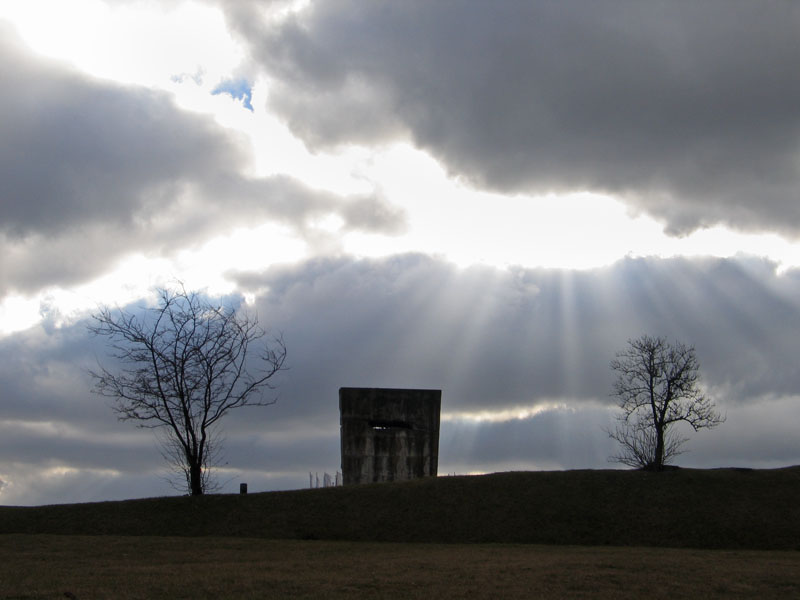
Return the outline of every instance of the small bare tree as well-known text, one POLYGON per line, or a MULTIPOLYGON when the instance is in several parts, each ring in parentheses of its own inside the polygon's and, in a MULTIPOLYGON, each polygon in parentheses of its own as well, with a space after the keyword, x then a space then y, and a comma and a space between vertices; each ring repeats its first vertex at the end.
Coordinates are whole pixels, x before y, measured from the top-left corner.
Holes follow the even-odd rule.
POLYGON ((273 388, 270 379, 283 368, 287 350, 282 337, 266 340, 266 333, 258 324, 257 318, 231 308, 215 306, 199 295, 188 292, 182 286, 176 290, 160 289, 158 306, 146 310, 141 315, 103 307, 88 328, 95 335, 106 337, 113 357, 124 365, 113 372, 100 365, 99 371, 89 371, 95 381, 94 392, 116 399, 114 407, 120 419, 136 421, 140 428, 164 428, 163 455, 186 479, 187 490, 192 495, 200 495, 209 490, 209 461, 213 455, 216 430, 220 419, 232 409, 247 406, 263 406, 273 404, 276 400, 264 397, 265 391, 273 388))
POLYGON ((714 402, 703 394, 699 388, 699 365, 694 348, 678 342, 670 343, 664 338, 645 335, 635 340, 629 340, 627 350, 617 353, 610 367, 618 373, 613 389, 621 409, 616 428, 607 433, 621 445, 621 452, 610 459, 630 466, 660 471, 674 457, 681 453, 681 447, 688 439, 679 436, 672 426, 684 421, 695 430, 715 427, 725 420, 715 409, 714 402))

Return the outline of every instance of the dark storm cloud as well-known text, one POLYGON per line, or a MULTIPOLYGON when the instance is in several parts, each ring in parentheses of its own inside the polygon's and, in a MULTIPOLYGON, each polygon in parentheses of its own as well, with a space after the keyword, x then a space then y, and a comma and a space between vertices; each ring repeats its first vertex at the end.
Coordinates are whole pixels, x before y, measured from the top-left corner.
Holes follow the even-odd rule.
POLYGON ((0 342, 0 351, 4 358, 0 367, 0 385, 2 389, 2 411, 0 415, 0 451, 4 457, 13 456, 14 461, 45 463, 69 458, 72 464, 96 468, 111 468, 113 464, 129 467, 137 462, 136 453, 129 450, 146 445, 149 435, 138 432, 129 426, 117 423, 107 401, 91 393, 91 382, 87 369, 96 366, 97 358, 105 358, 105 348, 87 335, 84 322, 74 326, 57 329, 37 327, 3 338, 0 342), (108 453, 109 446, 116 448, 114 452, 108 453), (48 444, 41 444, 42 439, 48 439, 48 444))
POLYGON ((291 335, 292 370, 315 373, 314 379, 292 381, 290 389, 306 402, 320 403, 311 412, 336 409, 328 403, 339 386, 414 386, 446 389, 447 410, 458 411, 524 406, 561 398, 580 401, 607 401, 612 375, 607 364, 629 339, 648 332, 696 345, 706 383, 723 395, 725 403, 746 403, 759 396, 793 394, 800 386, 800 379, 793 365, 794 332, 786 325, 798 319, 800 282, 795 274, 776 276, 774 265, 764 261, 628 259, 606 269, 578 271, 472 268, 463 270, 424 256, 410 255, 375 261, 324 260, 238 279, 243 289, 265 290, 257 308, 263 319, 291 335), (324 383, 330 391, 321 398, 317 387, 324 383))
MULTIPOLYGON (((446 421, 441 428, 440 472, 458 472, 519 470, 522 463, 529 469, 546 470, 619 468, 618 464, 607 459, 619 451, 617 444, 604 431, 613 426, 614 410, 610 407, 587 404, 550 408, 531 417, 500 422, 479 424, 462 421, 446 421)), ((796 424, 800 418, 800 403, 796 396, 777 400, 760 401, 749 405, 726 408, 727 421, 718 428, 693 433, 688 426, 679 423, 678 432, 688 438, 684 451, 674 462, 684 467, 709 468, 744 466, 754 468, 775 468, 795 464, 800 460, 800 446, 797 441, 796 424)))
POLYGON ((82 324, 61 329, 38 327, 3 338, 0 342, 0 426, 0 477, 9 483, 0 492, 0 504, 36 504, 118 498, 169 493, 162 476, 164 469, 150 432, 135 429, 128 424, 118 422, 104 400, 91 394, 86 368, 94 364, 94 356, 103 356, 103 350, 87 338, 85 328, 82 324))
POLYGON ((56 63, 42 60, 25 49, 7 27, 0 30, 1 56, 0 73, 5 85, 0 100, 0 134, 3 140, 0 150, 0 192, 3 200, 0 227, 12 240, 36 233, 51 235, 99 221, 109 225, 133 226, 173 200, 184 182, 204 178, 202 174, 232 169, 242 157, 234 143, 207 119, 179 111, 165 94, 91 80, 56 63))
POLYGON ((346 229, 397 231, 404 217, 376 194, 349 198, 318 192, 289 177, 249 178, 239 174, 248 161, 240 140, 206 117, 181 111, 164 93, 87 78, 66 66, 33 55, 7 26, 0 27, 0 78, 4 83, 0 104, 0 297, 11 290, 30 292, 48 285, 64 285, 96 276, 126 253, 134 251, 163 255, 223 233, 236 226, 253 225, 272 218, 305 232, 310 218, 340 213, 346 229))
MULTIPOLYGON (((443 389, 443 420, 440 456, 441 473, 528 468, 604 468, 614 447, 602 429, 609 425, 613 405, 610 361, 629 339, 648 332, 696 345, 703 382, 731 423, 692 436, 680 464, 704 467, 740 465, 772 467, 800 462, 800 450, 790 425, 800 417, 796 395, 800 380, 795 364, 796 336, 792 325, 800 318, 800 273, 777 275, 774 264, 759 260, 630 259, 592 271, 463 269, 417 254, 382 260, 318 260, 296 267, 239 277, 241 288, 261 292, 256 306, 263 321, 285 332, 289 342, 291 369, 279 388, 280 402, 261 421, 232 416, 231 425, 264 437, 289 431, 314 430, 314 440, 296 445, 306 464, 314 458, 301 449, 310 443, 324 448, 320 456, 338 456, 338 388, 342 386, 427 387, 443 389), (556 405, 556 406, 525 418, 496 423, 470 423, 458 414, 556 405)), ((270 464, 286 454, 270 451, 270 464)))
POLYGON ((678 459, 678 463, 690 466, 712 467, 741 465, 769 468, 798 464, 797 424, 800 420, 800 397, 788 396, 783 398, 763 401, 728 411, 726 423, 701 435, 692 436, 688 446, 692 452, 678 459))
POLYGON ((616 449, 602 428, 611 423, 611 413, 606 409, 592 404, 575 408, 562 407, 545 410, 531 417, 500 422, 479 424, 461 421, 445 422, 441 429, 442 435, 440 461, 452 464, 455 472, 465 473, 475 469, 474 465, 481 464, 481 471, 498 471, 518 469, 520 458, 526 456, 536 470, 554 470, 566 468, 609 468, 609 463, 607 459, 616 449))
MULTIPOLYGON (((777 275, 773 263, 742 260, 624 260, 608 268, 589 271, 461 269, 425 256, 410 255, 381 260, 332 259, 237 276, 242 290, 257 293, 255 308, 263 326, 286 337, 289 368, 275 380, 277 405, 231 412, 224 421, 223 482, 247 476, 253 490, 306 486, 308 471, 332 473, 339 465, 338 388, 344 386, 424 387, 444 390, 440 456, 441 473, 518 469, 603 468, 612 449, 602 427, 608 425, 612 406, 610 361, 629 339, 649 332, 696 345, 704 384, 729 420, 717 429, 691 436, 690 452, 678 462, 688 466, 774 466, 800 462, 800 450, 792 426, 800 416, 794 323, 800 322, 800 277, 797 272, 777 275), (530 410, 538 406, 538 413, 500 422, 471 423, 464 413, 530 410)), ((164 467, 153 436, 117 421, 106 400, 90 394, 91 383, 84 369, 109 360, 100 340, 88 337, 84 322, 65 328, 39 327, 0 339, 0 391, 0 478, 19 489, 28 474, 67 466, 75 471, 47 485, 23 502, 66 501, 46 494, 62 493, 81 500, 169 493, 163 482, 164 467)))
POLYGON ((380 140, 405 135, 440 159, 452 174, 482 187, 517 192, 592 190, 623 196, 630 205, 661 217, 674 233, 721 222, 742 229, 775 229, 795 236, 800 229, 800 82, 795 72, 800 59, 800 4, 775 0, 761 2, 714 0, 698 3, 664 1, 544 2, 414 1, 386 4, 337 0, 314 3, 279 26, 259 24, 259 4, 244 2, 226 5, 229 22, 249 41, 253 54, 274 79, 269 102, 311 147, 380 140))

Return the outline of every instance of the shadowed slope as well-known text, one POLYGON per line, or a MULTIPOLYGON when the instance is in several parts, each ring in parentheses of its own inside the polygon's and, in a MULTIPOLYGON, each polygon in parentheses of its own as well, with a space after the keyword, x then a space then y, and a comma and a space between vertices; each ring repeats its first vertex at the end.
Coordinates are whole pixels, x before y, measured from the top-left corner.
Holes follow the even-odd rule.
POLYGON ((677 470, 661 473, 626 471, 509 472, 480 476, 438 477, 408 482, 254 494, 164 498, 42 507, 0 507, 0 533, 29 533, 217 536, 411 542, 512 542, 587 545, 656 546, 710 548, 800 549, 800 467, 772 470, 677 470))

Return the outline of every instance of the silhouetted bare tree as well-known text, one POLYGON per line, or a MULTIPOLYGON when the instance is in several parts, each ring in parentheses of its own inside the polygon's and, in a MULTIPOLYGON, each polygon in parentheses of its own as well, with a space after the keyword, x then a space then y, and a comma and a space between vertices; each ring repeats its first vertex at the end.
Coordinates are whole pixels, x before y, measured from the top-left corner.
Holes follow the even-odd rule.
POLYGON ((202 495, 209 487, 209 461, 214 450, 215 432, 219 421, 230 410, 245 406, 262 406, 273 404, 276 400, 264 397, 265 389, 273 389, 270 380, 283 366, 287 350, 281 336, 268 341, 256 317, 232 308, 215 306, 196 293, 187 292, 182 286, 176 290, 160 289, 158 306, 145 310, 141 316, 118 309, 102 308, 89 328, 92 333, 108 338, 111 355, 124 365, 115 373, 101 366, 98 372, 90 371, 95 381, 94 392, 116 399, 114 407, 120 419, 137 421, 137 427, 165 428, 164 457, 186 476, 187 491, 193 495, 202 495))
POLYGON ((712 428, 725 421, 715 409, 714 402, 703 394, 699 388, 699 365, 694 348, 678 342, 670 343, 664 338, 644 335, 636 340, 629 340, 627 350, 617 353, 610 366, 618 374, 614 386, 614 394, 618 399, 621 410, 616 428, 608 431, 610 437, 619 442, 622 448, 620 454, 610 457, 615 461, 631 466, 661 471, 670 459, 681 453, 681 447, 688 439, 679 436, 672 426, 683 421, 696 431, 703 428, 712 428))

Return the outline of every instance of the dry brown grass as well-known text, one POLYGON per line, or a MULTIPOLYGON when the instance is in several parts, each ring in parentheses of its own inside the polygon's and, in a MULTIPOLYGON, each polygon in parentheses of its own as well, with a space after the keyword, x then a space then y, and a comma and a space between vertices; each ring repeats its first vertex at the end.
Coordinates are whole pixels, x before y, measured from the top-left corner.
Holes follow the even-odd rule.
POLYGON ((97 536, 13 535, 0 535, 0 599, 64 599, 67 591, 77 599, 192 598, 421 598, 642 598, 702 597, 707 598, 777 598, 800 597, 800 552, 746 551, 490 544, 422 544, 276 540, 211 537, 182 538, 97 536))

